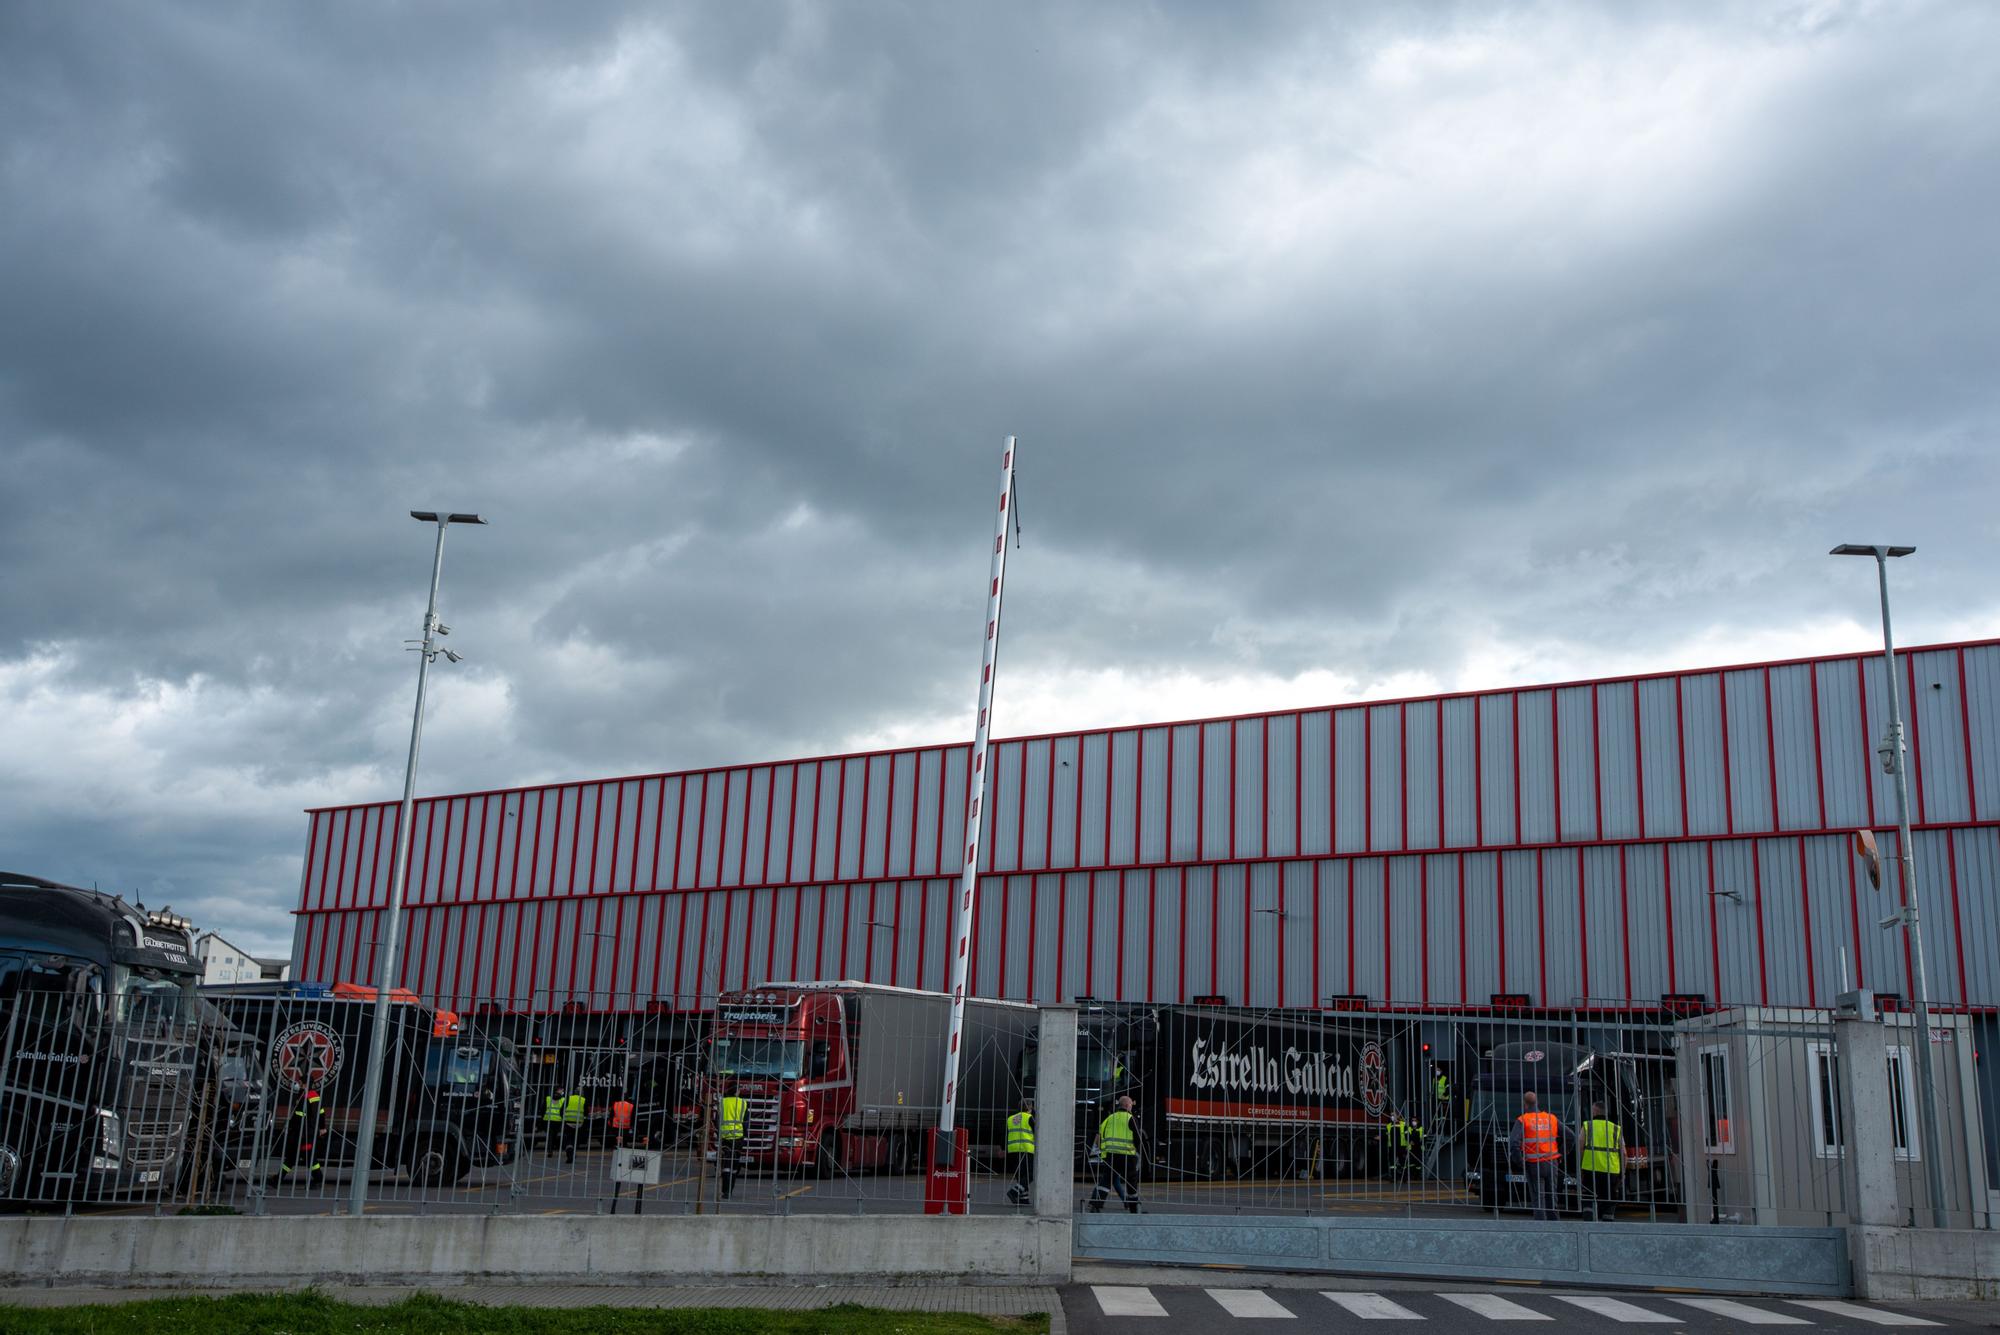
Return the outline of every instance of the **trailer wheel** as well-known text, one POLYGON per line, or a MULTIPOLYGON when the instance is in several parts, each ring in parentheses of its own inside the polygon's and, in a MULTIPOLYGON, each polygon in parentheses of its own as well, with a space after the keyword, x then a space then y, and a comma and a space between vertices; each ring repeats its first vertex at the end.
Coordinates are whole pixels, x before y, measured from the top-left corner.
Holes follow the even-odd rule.
POLYGON ((0 1143, 0 1200, 12 1199, 21 1175, 22 1160, 18 1152, 10 1144, 0 1143))
POLYGON ((1220 1142, 1211 1138, 1200 1142, 1197 1154, 1197 1171, 1200 1176, 1213 1180, 1219 1180, 1223 1174, 1223 1156, 1220 1142))
POLYGON ((455 1142, 445 1145, 430 1145, 409 1155, 409 1176, 416 1183, 426 1186, 440 1186, 455 1185, 467 1176, 469 1169, 467 1157, 455 1142))

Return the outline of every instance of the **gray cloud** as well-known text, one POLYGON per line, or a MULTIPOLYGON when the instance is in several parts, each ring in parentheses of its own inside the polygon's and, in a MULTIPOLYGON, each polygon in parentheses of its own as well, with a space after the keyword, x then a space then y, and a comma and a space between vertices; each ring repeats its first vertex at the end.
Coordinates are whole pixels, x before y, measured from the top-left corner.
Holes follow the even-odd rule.
POLYGON ((1023 522, 1004 672, 1030 706, 1002 728, 1087 721, 1037 715, 1084 676, 1124 683, 1121 718, 1174 713, 1185 682, 1459 680, 1494 667, 1568 675, 1768 642, 1846 649, 1872 615, 1862 573, 1820 555, 1835 540, 1883 535, 1924 548, 1897 576, 1907 637, 1991 629, 1997 288, 1988 233, 2000 196, 2000 19, 1976 6, 1556 7, 1043 7, 187 6, 13 6, 0 19, 0 559, 0 716, 23 749, 0 774, 4 862, 173 899, 256 946, 284 942, 306 804, 396 791, 427 542, 410 505, 476 506, 496 522, 449 545, 445 605, 471 661, 440 679, 424 770, 431 791, 785 755, 879 737, 961 733, 998 437, 1023 433, 1023 522))

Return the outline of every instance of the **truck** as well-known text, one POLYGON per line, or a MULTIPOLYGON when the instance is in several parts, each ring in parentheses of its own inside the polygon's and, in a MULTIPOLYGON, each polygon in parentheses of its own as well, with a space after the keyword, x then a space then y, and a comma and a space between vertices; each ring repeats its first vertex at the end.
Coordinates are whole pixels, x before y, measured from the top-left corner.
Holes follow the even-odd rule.
MULTIPOLYGON (((1682 1204, 1677 1144, 1678 1116, 1672 1100, 1670 1062, 1664 1055, 1600 1048, 1589 1043, 1531 1040, 1497 1043, 1483 1052, 1473 1084, 1466 1130, 1466 1181, 1485 1209, 1529 1208, 1524 1167, 1511 1159, 1510 1140, 1525 1092, 1536 1092, 1540 1109, 1554 1114, 1565 1131, 1575 1133, 1589 1117, 1592 1103, 1603 1102, 1607 1119, 1619 1123, 1624 1145, 1621 1181, 1624 1202, 1677 1209, 1682 1204)), ((1575 1155, 1565 1146, 1562 1197, 1566 1207, 1589 1208, 1582 1199, 1575 1155)))
MULTIPOLYGON (((422 1005, 410 993, 393 992, 375 1141, 375 1169, 404 1171, 413 1182, 427 1186, 456 1185, 474 1168, 505 1166, 515 1159, 523 1116, 523 1077, 505 1050, 475 1034, 461 1032, 455 1015, 422 1005)), ((372 989, 345 984, 284 983, 205 989, 205 993, 237 1028, 251 1034, 268 1057, 272 1140, 264 1149, 265 1160, 279 1159, 292 1113, 309 1093, 318 1092, 324 1110, 318 1157, 327 1167, 352 1167, 376 1010, 372 989)))
MULTIPOLYGON (((815 1172, 823 1176, 865 1170, 909 1173, 922 1167, 928 1131, 938 1125, 951 998, 944 994, 851 981, 772 982, 721 997, 711 1035, 708 1069, 715 1096, 730 1092, 746 1099, 744 1156, 777 1172, 815 1172)), ((1022 1003, 969 999, 966 1005, 959 1074, 958 1118, 976 1158, 991 1161, 1004 1144, 1004 1119, 1019 1104, 1021 1057, 1039 1022, 1036 1008, 1022 1003)))
POLYGON ((160 1192, 174 1183, 187 1152, 201 1050, 192 1005, 198 970, 187 922, 166 911, 150 912, 115 895, 18 873, 0 873, 0 1200, 76 1203, 160 1192))

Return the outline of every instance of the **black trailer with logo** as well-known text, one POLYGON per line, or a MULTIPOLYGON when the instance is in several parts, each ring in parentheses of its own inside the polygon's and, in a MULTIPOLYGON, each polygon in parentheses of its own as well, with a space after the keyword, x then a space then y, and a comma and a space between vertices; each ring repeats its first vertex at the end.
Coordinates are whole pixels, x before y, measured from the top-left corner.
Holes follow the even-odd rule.
MULTIPOLYGON (((460 1183, 472 1169, 505 1165, 516 1157, 522 1077, 500 1045, 477 1034, 459 1033, 455 1018, 407 1001, 392 1003, 375 1142, 375 1168, 401 1171, 423 1186, 460 1183)), ((267 1163, 279 1160, 290 1120, 312 1092, 320 1094, 323 1125, 316 1156, 327 1168, 352 1167, 376 1009, 374 1000, 329 996, 323 988, 309 984, 209 989, 206 994, 238 1028, 254 1035, 267 1057, 273 1145, 264 1150, 267 1163)))

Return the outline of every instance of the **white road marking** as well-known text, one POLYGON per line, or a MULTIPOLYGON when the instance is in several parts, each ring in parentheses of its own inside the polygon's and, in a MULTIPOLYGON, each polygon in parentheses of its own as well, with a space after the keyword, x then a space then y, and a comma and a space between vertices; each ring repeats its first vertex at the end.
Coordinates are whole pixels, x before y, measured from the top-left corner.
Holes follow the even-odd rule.
POLYGON ((1791 1300, 1792 1304, 1828 1314, 1884 1326, 1926 1327, 1939 1326, 1939 1322, 1835 1300, 1791 1300))
POLYGON ((1093 1286, 1092 1290, 1104 1315, 1108 1317, 1126 1316, 1149 1317, 1164 1317, 1168 1314, 1146 1287, 1093 1286))
POLYGON ((1471 1293, 1443 1293, 1436 1296, 1492 1320, 1511 1321, 1547 1321, 1552 1319, 1547 1315, 1522 1306, 1498 1295, 1471 1293))
POLYGON ((1615 1298, 1595 1296, 1550 1295, 1561 1301, 1621 1323, 1676 1323, 1679 1319, 1668 1314, 1655 1312, 1615 1298))
POLYGON ((1366 1320, 1423 1320, 1422 1315, 1374 1293, 1354 1293, 1323 1291, 1323 1296, 1358 1318, 1366 1320))
POLYGON ((1787 1314, 1759 1309, 1740 1302, 1716 1298, 1677 1298, 1673 1301, 1745 1324, 1770 1324, 1774 1325, 1811 1324, 1803 1319, 1787 1314))
POLYGON ((1208 1295, 1233 1316, 1240 1318, 1265 1319, 1295 1319, 1295 1314, 1262 1291, 1250 1289, 1206 1289, 1208 1295))

